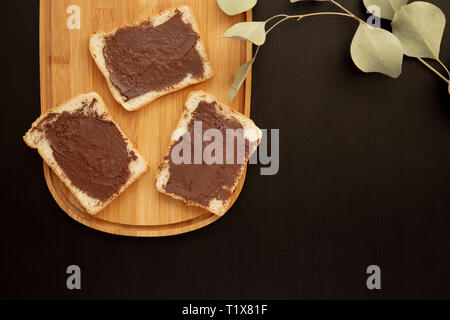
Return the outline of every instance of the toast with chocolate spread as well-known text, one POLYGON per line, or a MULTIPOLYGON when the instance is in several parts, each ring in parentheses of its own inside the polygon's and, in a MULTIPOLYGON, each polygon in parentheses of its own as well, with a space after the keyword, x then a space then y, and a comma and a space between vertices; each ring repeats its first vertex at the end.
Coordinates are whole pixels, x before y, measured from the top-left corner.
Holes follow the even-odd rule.
POLYGON ((53 170, 74 195, 81 205, 89 214, 94 215, 103 209, 140 176, 147 170, 147 163, 143 156, 138 152, 122 131, 113 121, 102 98, 97 93, 93 92, 88 94, 82 94, 48 111, 42 115, 33 123, 31 129, 24 135, 24 140, 29 147, 37 149, 44 160, 53 170))
POLYGON ((181 6, 163 12, 144 21, 122 26, 110 32, 98 32, 91 35, 89 47, 92 56, 105 78, 115 100, 128 110, 133 111, 142 107, 159 97, 197 83, 205 81, 213 76, 213 71, 204 46, 201 40, 196 20, 189 6, 181 6))
POLYGON ((157 190, 172 197, 183 201, 190 205, 201 207, 221 217, 229 209, 234 191, 243 175, 248 161, 260 142, 262 135, 261 131, 252 120, 221 103, 213 96, 201 91, 197 91, 190 94, 185 104, 185 109, 175 130, 172 134, 168 152, 158 170, 156 177, 156 184, 157 190))

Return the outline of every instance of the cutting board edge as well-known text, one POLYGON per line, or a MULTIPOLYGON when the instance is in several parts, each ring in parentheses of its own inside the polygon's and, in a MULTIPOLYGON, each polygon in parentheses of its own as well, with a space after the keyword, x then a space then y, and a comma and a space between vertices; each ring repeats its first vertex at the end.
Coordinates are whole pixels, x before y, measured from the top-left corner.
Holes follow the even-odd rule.
MULTIPOLYGON (((44 177, 48 188, 53 197, 61 209, 69 216, 76 221, 90 228, 111 234, 117 235, 139 237, 156 237, 169 236, 186 233, 192 231, 202 228, 222 218, 207 211, 202 215, 193 219, 176 223, 164 225, 127 225, 103 220, 87 214, 81 217, 73 212, 66 204, 54 187, 51 176, 52 175, 50 167, 43 161, 44 177)), ((50 25, 43 22, 45 18, 49 22, 51 18, 51 0, 40 0, 40 16, 39 31, 40 37, 39 41, 40 53, 40 81, 41 103, 41 112, 52 100, 52 86, 44 85, 51 82, 51 71, 49 69, 51 57, 49 51, 51 47, 51 41, 50 37, 43 37, 42 35, 51 31, 50 25)), ((244 114, 250 117, 251 101, 251 92, 252 70, 250 70, 243 88, 244 92, 244 114)), ((233 206, 240 194, 244 185, 246 176, 246 169, 239 183, 234 192, 232 202, 228 210, 233 206)), ((249 41, 246 46, 246 61, 251 60, 253 53, 253 49, 252 45, 249 41)), ((246 13, 245 21, 252 21, 252 10, 248 10, 246 13)))

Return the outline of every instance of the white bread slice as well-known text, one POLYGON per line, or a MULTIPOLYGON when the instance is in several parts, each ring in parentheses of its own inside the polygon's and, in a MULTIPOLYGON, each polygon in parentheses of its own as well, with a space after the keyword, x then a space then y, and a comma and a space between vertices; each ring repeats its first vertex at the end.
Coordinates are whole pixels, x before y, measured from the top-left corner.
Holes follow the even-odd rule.
POLYGON ((189 96, 185 104, 185 109, 171 137, 171 141, 164 161, 160 166, 156 175, 156 186, 158 191, 168 195, 176 199, 182 200, 190 206, 199 206, 217 215, 221 216, 225 214, 229 207, 231 202, 233 193, 244 173, 248 160, 258 147, 262 137, 262 131, 255 125, 253 121, 244 115, 233 110, 228 106, 218 101, 214 96, 202 91, 194 91, 189 96), (245 163, 241 165, 240 171, 237 175, 232 186, 227 189, 231 191, 231 196, 227 199, 223 200, 215 198, 210 201, 208 207, 185 198, 179 195, 167 192, 165 189, 170 177, 170 166, 168 158, 170 155, 170 151, 180 138, 188 129, 193 113, 202 101, 209 103, 215 102, 216 112, 228 118, 232 118, 236 120, 242 125, 244 132, 244 136, 250 143, 250 148, 248 154, 245 159, 245 163))
MULTIPOLYGON (((31 128, 24 137, 25 143, 30 147, 36 149, 44 160, 53 170, 74 195, 81 205, 89 214, 94 215, 101 211, 133 182, 146 171, 148 166, 146 161, 143 156, 139 153, 123 132, 112 119, 102 98, 95 92, 79 95, 68 101, 50 110, 43 114, 33 123, 31 128), (71 114, 81 110, 85 115, 87 110, 86 106, 90 104, 94 99, 98 100, 92 106, 93 110, 99 115, 103 115, 103 119, 114 123, 127 144, 127 151, 135 154, 136 158, 129 163, 130 176, 124 185, 113 195, 105 201, 101 201, 90 196, 85 192, 72 184, 71 180, 67 176, 54 157, 52 148, 46 136, 45 130, 40 127, 41 121, 43 121, 47 115, 52 113, 59 114, 66 112, 71 114)), ((57 118, 46 120, 50 122, 57 118)))
POLYGON ((195 47, 197 51, 203 60, 204 74, 202 78, 198 79, 189 74, 180 82, 172 86, 161 91, 151 91, 139 96, 126 101, 117 88, 110 82, 110 75, 106 65, 103 49, 105 45, 105 37, 116 33, 117 30, 121 28, 140 25, 144 22, 149 21, 153 26, 157 26, 167 21, 176 14, 177 9, 182 13, 182 20, 186 23, 191 25, 194 31, 200 36, 200 33, 196 19, 191 10, 187 5, 182 6, 170 9, 163 12, 146 20, 133 23, 121 26, 108 33, 104 32, 97 32, 91 35, 90 39, 89 48, 92 56, 105 78, 112 94, 116 101, 123 106, 126 110, 131 111, 138 110, 152 101, 162 96, 189 86, 195 84, 205 81, 213 77, 214 73, 210 63, 204 45, 199 37, 195 47))

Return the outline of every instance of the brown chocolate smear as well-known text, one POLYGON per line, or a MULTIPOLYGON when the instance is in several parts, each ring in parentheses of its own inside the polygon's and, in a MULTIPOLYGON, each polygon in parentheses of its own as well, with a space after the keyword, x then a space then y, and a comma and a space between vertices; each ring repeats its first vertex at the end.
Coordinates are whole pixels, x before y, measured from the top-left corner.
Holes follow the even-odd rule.
MULTIPOLYGON (((74 113, 63 112, 54 120, 55 116, 50 114, 51 118, 42 125, 51 146, 55 160, 74 185, 92 197, 101 201, 105 201, 120 190, 130 176, 128 165, 136 156, 127 152, 127 144, 115 124, 90 110, 86 115, 81 109, 74 113)), ((88 109, 96 102, 92 101, 88 109)), ((85 108, 89 105, 84 103, 85 108)))
MULTIPOLYGON (((188 126, 189 135, 194 138, 194 121, 202 121, 202 136, 206 130, 213 128, 218 130, 222 133, 223 141, 223 164, 206 164, 202 158, 202 164, 194 164, 194 142, 191 138, 191 160, 190 164, 175 164, 170 156, 171 150, 168 157, 170 176, 166 185, 165 190, 169 193, 175 194, 204 206, 208 206, 210 201, 215 198, 219 200, 227 200, 231 195, 231 191, 224 188, 229 188, 234 185, 236 177, 240 172, 243 166, 238 161, 238 148, 245 148, 245 154, 246 160, 249 154, 249 141, 245 138, 245 146, 239 145, 237 137, 234 137, 234 159, 233 164, 226 164, 226 157, 229 157, 226 152, 226 147, 227 143, 226 134, 226 129, 243 130, 242 125, 236 119, 228 118, 217 112, 215 108, 216 104, 202 101, 193 113, 193 117, 188 126)), ((203 141, 203 151, 212 141, 203 141)), ((183 137, 180 138, 174 146, 181 142, 183 137)))
POLYGON ((108 36, 103 50, 107 68, 110 74, 110 81, 119 91, 126 101, 151 91, 160 91, 168 88, 181 81, 190 73, 195 78, 203 78, 204 70, 202 59, 195 47, 199 36, 193 29, 191 25, 184 22, 180 11, 176 10, 175 15, 164 23, 155 27, 149 22, 145 22, 139 25, 126 27, 118 29, 115 34, 108 36))

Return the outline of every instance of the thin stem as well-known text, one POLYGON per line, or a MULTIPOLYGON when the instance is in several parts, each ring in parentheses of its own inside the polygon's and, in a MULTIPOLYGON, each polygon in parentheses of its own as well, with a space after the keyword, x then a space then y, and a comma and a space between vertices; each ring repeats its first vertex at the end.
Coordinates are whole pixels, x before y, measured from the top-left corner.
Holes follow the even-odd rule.
POLYGON ((307 14, 299 16, 300 17, 296 20, 298 21, 303 18, 307 17, 323 15, 331 15, 346 16, 355 19, 359 21, 359 18, 351 14, 342 13, 338 12, 317 12, 319 13, 315 13, 307 14))
POLYGON ((450 81, 447 79, 439 72, 423 59, 421 58, 417 58, 417 59, 432 71, 441 78, 448 83, 450 83, 450 81))
POLYGON ((252 61, 252 64, 254 62, 259 52, 261 46, 257 46, 257 48, 253 57, 251 61, 252 61))
POLYGON ((270 33, 274 28, 283 22, 288 20, 291 19, 296 18, 297 20, 298 21, 306 17, 309 17, 323 15, 331 15, 344 16, 356 19, 359 20, 353 15, 344 13, 336 12, 319 12, 317 13, 313 13, 301 15, 293 15, 291 16, 282 14, 269 18, 269 19, 265 21, 268 22, 275 18, 280 17, 284 17, 284 18, 278 21, 266 31, 266 35, 270 33))
POLYGON ((339 3, 337 1, 333 0, 329 0, 329 1, 342 10, 352 16, 360 22, 365 24, 366 22, 361 19, 354 14, 339 3))
POLYGON ((295 16, 285 16, 284 18, 278 21, 266 31, 266 35, 270 33, 274 28, 283 22, 294 17, 295 16))
POLYGON ((449 76, 450 78, 450 74, 449 70, 445 65, 440 59, 437 59, 437 61, 445 70, 449 76))
POLYGON ((276 15, 270 18, 265 21, 267 23, 276 18, 283 17, 288 17, 288 15, 284 14, 280 14, 276 15))

